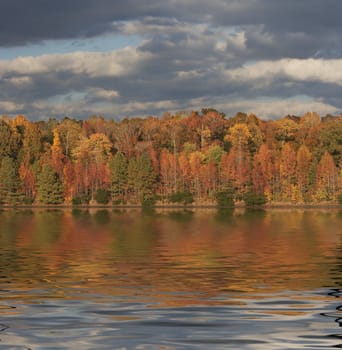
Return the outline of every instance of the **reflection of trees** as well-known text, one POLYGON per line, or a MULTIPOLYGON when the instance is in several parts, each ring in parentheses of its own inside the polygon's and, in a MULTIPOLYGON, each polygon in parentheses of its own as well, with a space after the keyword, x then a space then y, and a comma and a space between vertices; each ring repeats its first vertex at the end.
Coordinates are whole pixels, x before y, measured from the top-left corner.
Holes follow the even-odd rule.
POLYGON ((182 222, 187 222, 192 220, 194 214, 193 211, 189 210, 172 210, 168 212, 168 218, 171 218, 169 219, 177 221, 182 222))
POLYGON ((267 214, 266 210, 265 210, 261 208, 260 209, 258 208, 255 209, 247 208, 244 214, 244 218, 248 220, 259 220, 265 218, 267 214))
POLYGON ((27 289, 41 287, 42 279, 48 279, 51 290, 69 291, 71 285, 84 290, 114 296, 123 294, 133 298, 138 286, 142 294, 153 295, 166 303, 201 303, 203 295, 208 299, 220 297, 221 303, 230 303, 235 299, 255 292, 270 293, 282 290, 309 290, 332 284, 337 273, 330 274, 331 265, 327 265, 340 253, 331 249, 337 239, 336 230, 340 223, 333 212, 320 213, 307 211, 256 211, 237 216, 234 212, 215 213, 209 210, 182 211, 162 210, 146 214, 139 210, 106 211, 105 210, 37 211, 30 215, 16 214, 12 216, 6 212, 0 213, 3 249, 1 253, 2 272, 11 276, 14 284, 30 279, 30 284, 24 284, 27 289))
POLYGON ((101 224, 108 224, 110 221, 110 214, 108 210, 104 209, 100 210, 97 210, 94 215, 94 220, 95 218, 96 223, 101 224))
POLYGON ((0 213, 0 238, 1 242, 0 257, 0 265, 1 283, 3 283, 6 289, 9 285, 19 281, 28 283, 42 273, 44 262, 33 249, 27 254, 29 252, 17 249, 18 241, 24 244, 26 240, 31 240, 31 230, 35 217, 31 210, 8 210, 0 213), (27 278, 28 272, 31 276, 27 278))

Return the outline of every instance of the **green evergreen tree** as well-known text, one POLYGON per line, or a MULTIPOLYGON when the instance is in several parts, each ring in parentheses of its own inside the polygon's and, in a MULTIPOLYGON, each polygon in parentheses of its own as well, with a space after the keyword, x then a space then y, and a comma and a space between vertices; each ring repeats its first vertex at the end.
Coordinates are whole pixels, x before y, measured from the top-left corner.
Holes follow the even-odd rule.
POLYGON ((63 195, 63 188, 62 183, 57 173, 53 171, 50 165, 44 165, 41 172, 38 177, 38 190, 37 197, 39 202, 45 204, 62 204, 64 200, 63 195))
POLYGON ((230 208, 234 207, 234 189, 232 184, 230 183, 229 183, 222 187, 220 191, 217 191, 215 195, 217 204, 219 208, 230 208))
POLYGON ((153 203, 154 199, 154 185, 156 180, 156 176, 153 169, 149 156, 144 153, 141 157, 137 158, 134 157, 130 159, 128 166, 128 184, 130 188, 133 193, 139 200, 141 204, 153 203))
POLYGON ((21 191, 21 182, 19 177, 17 165, 13 159, 5 155, 1 162, 0 171, 0 201, 2 204, 13 205, 19 204, 23 202, 24 195, 21 191))
POLYGON ((96 193, 95 194, 94 198, 98 204, 108 204, 110 199, 110 192, 108 190, 102 189, 97 189, 96 193))
POLYGON ((128 191, 131 199, 132 197, 134 201, 137 201, 138 191, 136 180, 138 176, 138 168, 137 161, 136 157, 133 157, 129 159, 127 176, 128 186, 128 191))
POLYGON ((247 207, 256 206, 262 206, 266 204, 267 203, 267 199, 264 193, 256 193, 255 191, 251 190, 250 189, 244 196, 244 200, 246 204, 247 207))
POLYGON ((114 201, 124 201, 125 196, 127 189, 128 165, 128 161, 126 157, 119 151, 111 160, 109 164, 111 175, 111 187, 110 189, 112 197, 114 201))
POLYGON ((342 194, 338 194, 337 197, 338 204, 340 204, 341 206, 342 202, 342 194))
POLYGON ((186 205, 194 202, 193 194, 189 192, 174 192, 176 193, 172 193, 168 198, 169 202, 174 203, 178 203, 186 205))

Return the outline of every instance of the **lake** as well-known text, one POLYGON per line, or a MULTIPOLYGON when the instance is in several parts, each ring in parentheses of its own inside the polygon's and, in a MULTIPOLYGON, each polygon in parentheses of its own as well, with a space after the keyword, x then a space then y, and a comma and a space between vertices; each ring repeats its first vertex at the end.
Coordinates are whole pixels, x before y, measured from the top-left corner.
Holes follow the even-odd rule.
POLYGON ((218 211, 214 209, 180 210, 163 209, 149 210, 8 210, 0 211, 0 349, 121 349, 317 349, 342 347, 342 212, 336 209, 275 209, 264 211, 218 211))

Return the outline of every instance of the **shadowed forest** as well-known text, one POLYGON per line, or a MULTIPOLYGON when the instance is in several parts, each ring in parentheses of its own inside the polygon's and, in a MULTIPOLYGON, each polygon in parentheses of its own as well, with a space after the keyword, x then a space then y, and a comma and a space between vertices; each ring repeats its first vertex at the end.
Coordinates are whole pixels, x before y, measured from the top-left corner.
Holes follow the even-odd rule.
POLYGON ((289 116, 276 120, 265 121, 252 114, 239 113, 230 119, 215 109, 204 109, 199 112, 184 112, 173 115, 167 113, 163 117, 127 118, 120 121, 108 120, 100 116, 93 116, 86 120, 75 120, 67 117, 61 120, 29 121, 23 115, 12 118, 4 116, 0 118, 0 203, 4 205, 36 204, 47 205, 67 204, 162 205, 181 204, 230 206, 244 202, 248 205, 273 204, 335 203, 342 202, 341 190, 342 180, 342 116, 323 116, 310 112, 301 117, 289 116))

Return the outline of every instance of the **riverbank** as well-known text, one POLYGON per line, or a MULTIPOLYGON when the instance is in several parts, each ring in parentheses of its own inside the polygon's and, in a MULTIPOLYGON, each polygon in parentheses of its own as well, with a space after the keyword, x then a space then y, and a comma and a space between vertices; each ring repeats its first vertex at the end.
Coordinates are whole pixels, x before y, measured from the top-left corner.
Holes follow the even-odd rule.
POLYGON ((106 204, 84 204, 80 205, 62 204, 48 204, 14 205, 0 205, 0 209, 29 209, 141 209, 145 208, 166 209, 185 209, 189 210, 202 209, 232 209, 236 208, 257 209, 271 209, 284 208, 282 209, 301 208, 331 208, 342 209, 342 205, 334 202, 314 203, 290 203, 274 202, 259 206, 253 206, 249 207, 243 204, 239 203, 231 207, 222 207, 212 204, 207 204, 203 205, 197 204, 190 204, 182 205, 168 204, 148 206, 144 206, 136 204, 122 204, 118 205, 106 204))

